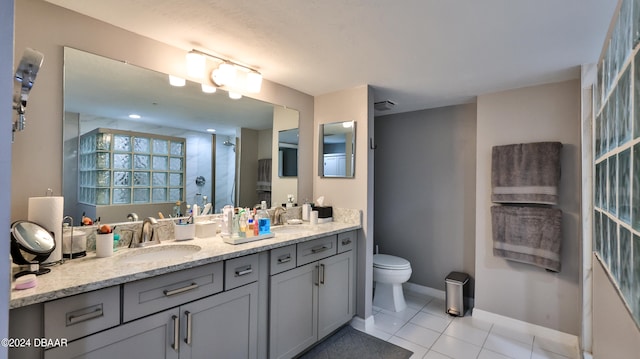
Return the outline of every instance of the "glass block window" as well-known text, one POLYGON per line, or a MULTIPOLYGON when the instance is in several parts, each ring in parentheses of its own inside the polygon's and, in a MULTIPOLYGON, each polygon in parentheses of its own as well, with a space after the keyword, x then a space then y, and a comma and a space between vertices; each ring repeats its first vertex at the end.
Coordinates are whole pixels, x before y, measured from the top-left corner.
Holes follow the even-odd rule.
POLYGON ((79 148, 79 199, 82 203, 94 205, 105 205, 153 203, 165 203, 183 200, 184 186, 185 139, 181 138, 118 130, 98 128, 81 136, 79 148))
POLYGON ((610 38, 605 41, 605 49, 598 64, 597 78, 594 87, 594 112, 593 137, 594 179, 593 198, 594 208, 593 249, 607 269, 611 278, 616 284, 627 306, 637 323, 640 324, 640 54, 638 50, 640 46, 640 0, 624 0, 610 38))

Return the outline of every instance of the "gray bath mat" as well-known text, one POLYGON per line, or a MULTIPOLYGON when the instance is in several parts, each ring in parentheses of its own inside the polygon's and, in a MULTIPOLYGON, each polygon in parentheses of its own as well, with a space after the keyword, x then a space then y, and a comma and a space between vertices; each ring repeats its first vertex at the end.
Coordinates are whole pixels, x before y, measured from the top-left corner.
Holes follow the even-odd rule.
POLYGON ((306 353, 299 357, 299 359, 401 359, 408 359, 413 353, 405 349, 359 331, 347 325, 323 341, 306 353))

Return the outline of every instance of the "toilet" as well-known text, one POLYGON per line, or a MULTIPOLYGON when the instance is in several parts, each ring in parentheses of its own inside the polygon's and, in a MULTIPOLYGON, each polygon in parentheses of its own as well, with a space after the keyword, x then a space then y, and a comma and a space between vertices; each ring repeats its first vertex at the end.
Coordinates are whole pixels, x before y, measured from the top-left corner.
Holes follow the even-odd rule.
POLYGON ((382 254, 375 254, 373 257, 373 279, 375 283, 375 289, 373 301, 373 305, 380 308, 396 312, 404 310, 406 307, 402 286, 404 282, 408 281, 412 273, 410 262, 403 258, 382 254))

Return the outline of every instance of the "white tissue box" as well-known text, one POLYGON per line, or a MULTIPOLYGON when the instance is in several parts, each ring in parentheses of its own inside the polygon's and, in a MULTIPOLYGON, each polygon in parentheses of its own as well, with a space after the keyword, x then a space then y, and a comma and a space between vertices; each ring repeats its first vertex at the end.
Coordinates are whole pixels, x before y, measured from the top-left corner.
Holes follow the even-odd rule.
POLYGON ((177 224, 175 225, 174 226, 174 236, 176 241, 189 240, 194 238, 196 233, 196 225, 192 224, 177 224))

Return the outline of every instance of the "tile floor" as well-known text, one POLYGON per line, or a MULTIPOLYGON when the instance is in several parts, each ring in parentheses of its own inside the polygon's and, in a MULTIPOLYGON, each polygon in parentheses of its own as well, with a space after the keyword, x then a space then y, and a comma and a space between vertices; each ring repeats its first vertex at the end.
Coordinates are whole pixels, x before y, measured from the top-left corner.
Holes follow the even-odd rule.
POLYGON ((577 346, 523 333, 516 330, 474 318, 468 315, 464 317, 451 317, 444 312, 445 300, 405 291, 405 299, 407 303, 407 309, 397 313, 373 307, 375 325, 367 331, 360 323, 352 323, 353 327, 364 332, 407 349, 414 353, 411 358, 436 359, 579 359, 577 346))

